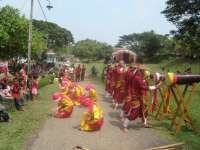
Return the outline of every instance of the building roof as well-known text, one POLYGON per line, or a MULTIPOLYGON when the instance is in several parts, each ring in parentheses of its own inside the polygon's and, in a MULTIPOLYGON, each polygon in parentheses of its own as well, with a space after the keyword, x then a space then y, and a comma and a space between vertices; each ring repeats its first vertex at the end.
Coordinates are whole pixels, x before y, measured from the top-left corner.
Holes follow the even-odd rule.
POLYGON ((53 49, 48 49, 48 52, 47 50, 46 54, 51 55, 55 55, 56 54, 53 49))
POLYGON ((134 56, 138 55, 134 52, 126 48, 114 48, 113 51, 112 55, 116 55, 122 53, 128 53, 132 55, 136 55, 134 56))

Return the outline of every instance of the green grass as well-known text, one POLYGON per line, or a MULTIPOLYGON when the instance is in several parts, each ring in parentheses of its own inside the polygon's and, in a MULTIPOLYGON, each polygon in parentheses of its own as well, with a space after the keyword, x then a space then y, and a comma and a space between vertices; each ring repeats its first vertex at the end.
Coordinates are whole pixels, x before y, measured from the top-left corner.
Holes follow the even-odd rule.
MULTIPOLYGON (((200 127, 200 84, 198 84, 196 91, 193 97, 191 106, 190 107, 190 111, 189 113, 192 117, 199 132, 195 133, 185 126, 183 126, 181 132, 176 135, 174 134, 175 132, 168 129, 169 126, 171 122, 171 119, 167 118, 165 118, 162 122, 156 121, 154 118, 152 121, 154 125, 155 128, 163 134, 163 135, 173 139, 176 141, 185 142, 189 148, 191 150, 199 150, 200 148, 200 131, 199 133, 200 127)), ((200 73, 200 62, 196 62, 194 63, 190 61, 183 59, 174 59, 170 58, 166 60, 164 60, 158 64, 146 64, 148 69, 151 71, 161 71, 161 68, 164 67, 168 70, 172 72, 180 71, 184 71, 186 68, 191 67, 193 73, 200 73)), ((102 72, 104 64, 100 61, 91 63, 86 64, 88 70, 89 69, 94 65, 98 68, 99 72, 102 72)))
POLYGON ((41 88, 48 85, 50 82, 51 81, 55 80, 54 79, 54 75, 46 75, 40 79, 39 84, 39 86, 38 84, 39 88, 41 88))
MULTIPOLYGON (((189 127, 185 126, 183 126, 181 132, 176 135, 174 135, 174 131, 167 130, 171 122, 171 119, 167 118, 162 122, 156 122, 156 128, 158 129, 167 135, 171 135, 174 139, 178 141, 185 142, 190 150, 199 150, 200 146, 200 114, 199 116, 200 112, 200 84, 198 84, 197 87, 196 91, 193 97, 191 106, 190 107, 189 111, 190 117, 191 115, 193 119, 197 128, 197 133, 194 133, 189 127)), ((178 71, 183 72, 186 68, 191 67, 193 73, 200 73, 200 62, 192 63, 189 61, 182 59, 174 59, 170 60, 165 60, 160 64, 147 64, 147 65, 149 69, 154 71, 158 70, 159 71, 161 67, 165 67, 167 71, 168 70, 172 72, 174 72, 178 71)))
POLYGON ((95 66, 97 68, 98 72, 97 80, 98 78, 100 81, 101 78, 103 69, 105 65, 101 59, 100 61, 96 61, 88 63, 85 63, 86 67, 86 72, 89 74, 91 74, 91 70, 92 66, 95 66))
POLYGON ((152 71, 160 71, 163 66, 166 70, 174 72, 179 71, 183 71, 190 67, 191 67, 192 71, 192 72, 196 73, 200 73, 200 61, 194 62, 191 61, 193 60, 181 59, 169 58, 167 59, 162 61, 161 63, 157 64, 147 64, 147 67, 152 71))
POLYGON ((25 112, 21 112, 17 111, 14 109, 9 110, 9 112, 11 116, 12 121, 8 123, 0 123, 0 150, 21 150, 27 139, 30 136, 35 132, 48 117, 51 112, 50 108, 54 105, 53 104, 51 100, 51 93, 56 90, 57 90, 57 86, 54 84, 47 86, 40 89, 40 94, 37 101, 31 101, 27 102, 25 106, 24 105, 25 112))

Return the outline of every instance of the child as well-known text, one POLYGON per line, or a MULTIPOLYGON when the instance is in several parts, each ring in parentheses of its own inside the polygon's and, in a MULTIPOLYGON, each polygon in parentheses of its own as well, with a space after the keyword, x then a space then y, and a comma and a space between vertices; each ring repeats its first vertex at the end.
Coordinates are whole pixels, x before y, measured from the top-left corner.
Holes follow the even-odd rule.
POLYGON ((9 122, 10 118, 9 114, 7 114, 9 113, 4 110, 0 109, 0 122, 9 122))
POLYGON ((38 86, 37 77, 35 74, 32 78, 31 82, 31 86, 30 93, 31 91, 32 100, 35 100, 36 95, 37 97, 38 91, 38 86))
POLYGON ((12 96, 13 96, 16 109, 20 111, 24 111, 23 107, 22 109, 22 104, 20 92, 21 88, 20 90, 20 85, 18 80, 16 77, 13 82, 12 86, 11 90, 12 88, 12 96))

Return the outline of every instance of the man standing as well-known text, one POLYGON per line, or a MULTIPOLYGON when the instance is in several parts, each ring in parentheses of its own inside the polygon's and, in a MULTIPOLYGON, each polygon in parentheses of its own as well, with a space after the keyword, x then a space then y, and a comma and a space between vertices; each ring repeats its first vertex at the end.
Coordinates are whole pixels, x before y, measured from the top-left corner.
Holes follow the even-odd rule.
POLYGON ((85 75, 85 73, 86 69, 84 64, 82 64, 81 71, 81 81, 84 81, 85 75))
POLYGON ((123 102, 125 95, 125 78, 126 70, 124 64, 125 63, 121 60, 118 65, 117 65, 115 69, 116 69, 115 71, 116 83, 115 87, 114 96, 113 95, 115 105, 114 108, 117 109, 118 105, 123 103, 123 102))
POLYGON ((128 109, 126 111, 126 116, 124 120, 123 121, 123 131, 126 132, 128 131, 127 127, 128 127, 129 122, 134 120, 138 118, 138 117, 141 118, 143 128, 144 127, 149 127, 147 124, 147 112, 146 107, 144 103, 144 98, 143 100, 144 95, 147 90, 154 90, 159 87, 157 86, 159 85, 153 86, 148 86, 148 85, 145 79, 144 80, 145 74, 145 69, 143 66, 139 66, 137 69, 137 71, 133 77, 132 76, 131 88, 132 86, 131 95, 131 99, 128 105, 129 105, 128 109))
POLYGON ((75 71, 76 75, 76 82, 79 82, 80 80, 81 70, 81 68, 80 64, 76 67, 75 71))

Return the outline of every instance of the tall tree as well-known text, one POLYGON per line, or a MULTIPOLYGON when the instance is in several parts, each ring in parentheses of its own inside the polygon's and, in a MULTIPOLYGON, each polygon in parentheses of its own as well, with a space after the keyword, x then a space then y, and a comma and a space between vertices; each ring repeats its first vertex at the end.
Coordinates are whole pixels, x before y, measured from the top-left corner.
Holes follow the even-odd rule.
POLYGON ((166 9, 162 12, 170 22, 172 22, 175 26, 176 24, 177 30, 170 33, 174 34, 179 43, 182 45, 184 51, 182 52, 192 56, 195 55, 199 55, 200 57, 200 1, 198 0, 169 0, 166 2, 167 6, 166 9))
POLYGON ((61 48, 65 47, 71 43, 75 42, 74 41, 72 33, 68 30, 57 25, 57 24, 49 22, 43 21, 33 20, 33 24, 35 28, 39 31, 44 33, 47 36, 43 37, 46 38, 47 41, 50 48, 55 48, 53 49, 57 50, 61 48))
POLYGON ((103 59, 103 58, 107 56, 105 55, 110 55, 112 52, 112 46, 109 45, 105 43, 99 42, 95 40, 85 39, 87 40, 83 40, 76 43, 73 49, 73 54, 78 57, 82 58, 95 59, 103 59))
POLYGON ((155 56, 155 55, 168 52, 168 50, 172 48, 172 44, 170 40, 167 36, 157 34, 153 31, 149 31, 151 32, 135 33, 121 36, 117 45, 115 46, 120 47, 124 47, 129 49, 137 53, 143 54, 144 56, 149 57, 155 56))
MULTIPOLYGON (((27 54, 28 34, 28 20, 23 16, 21 16, 19 10, 16 9, 10 6, 6 6, 0 9, 0 57, 5 57, 24 56, 24 58, 27 54)), ((41 51, 45 49, 45 44, 41 33, 40 33, 34 29, 33 30, 33 40, 32 55, 35 56, 41 53, 41 51)))

